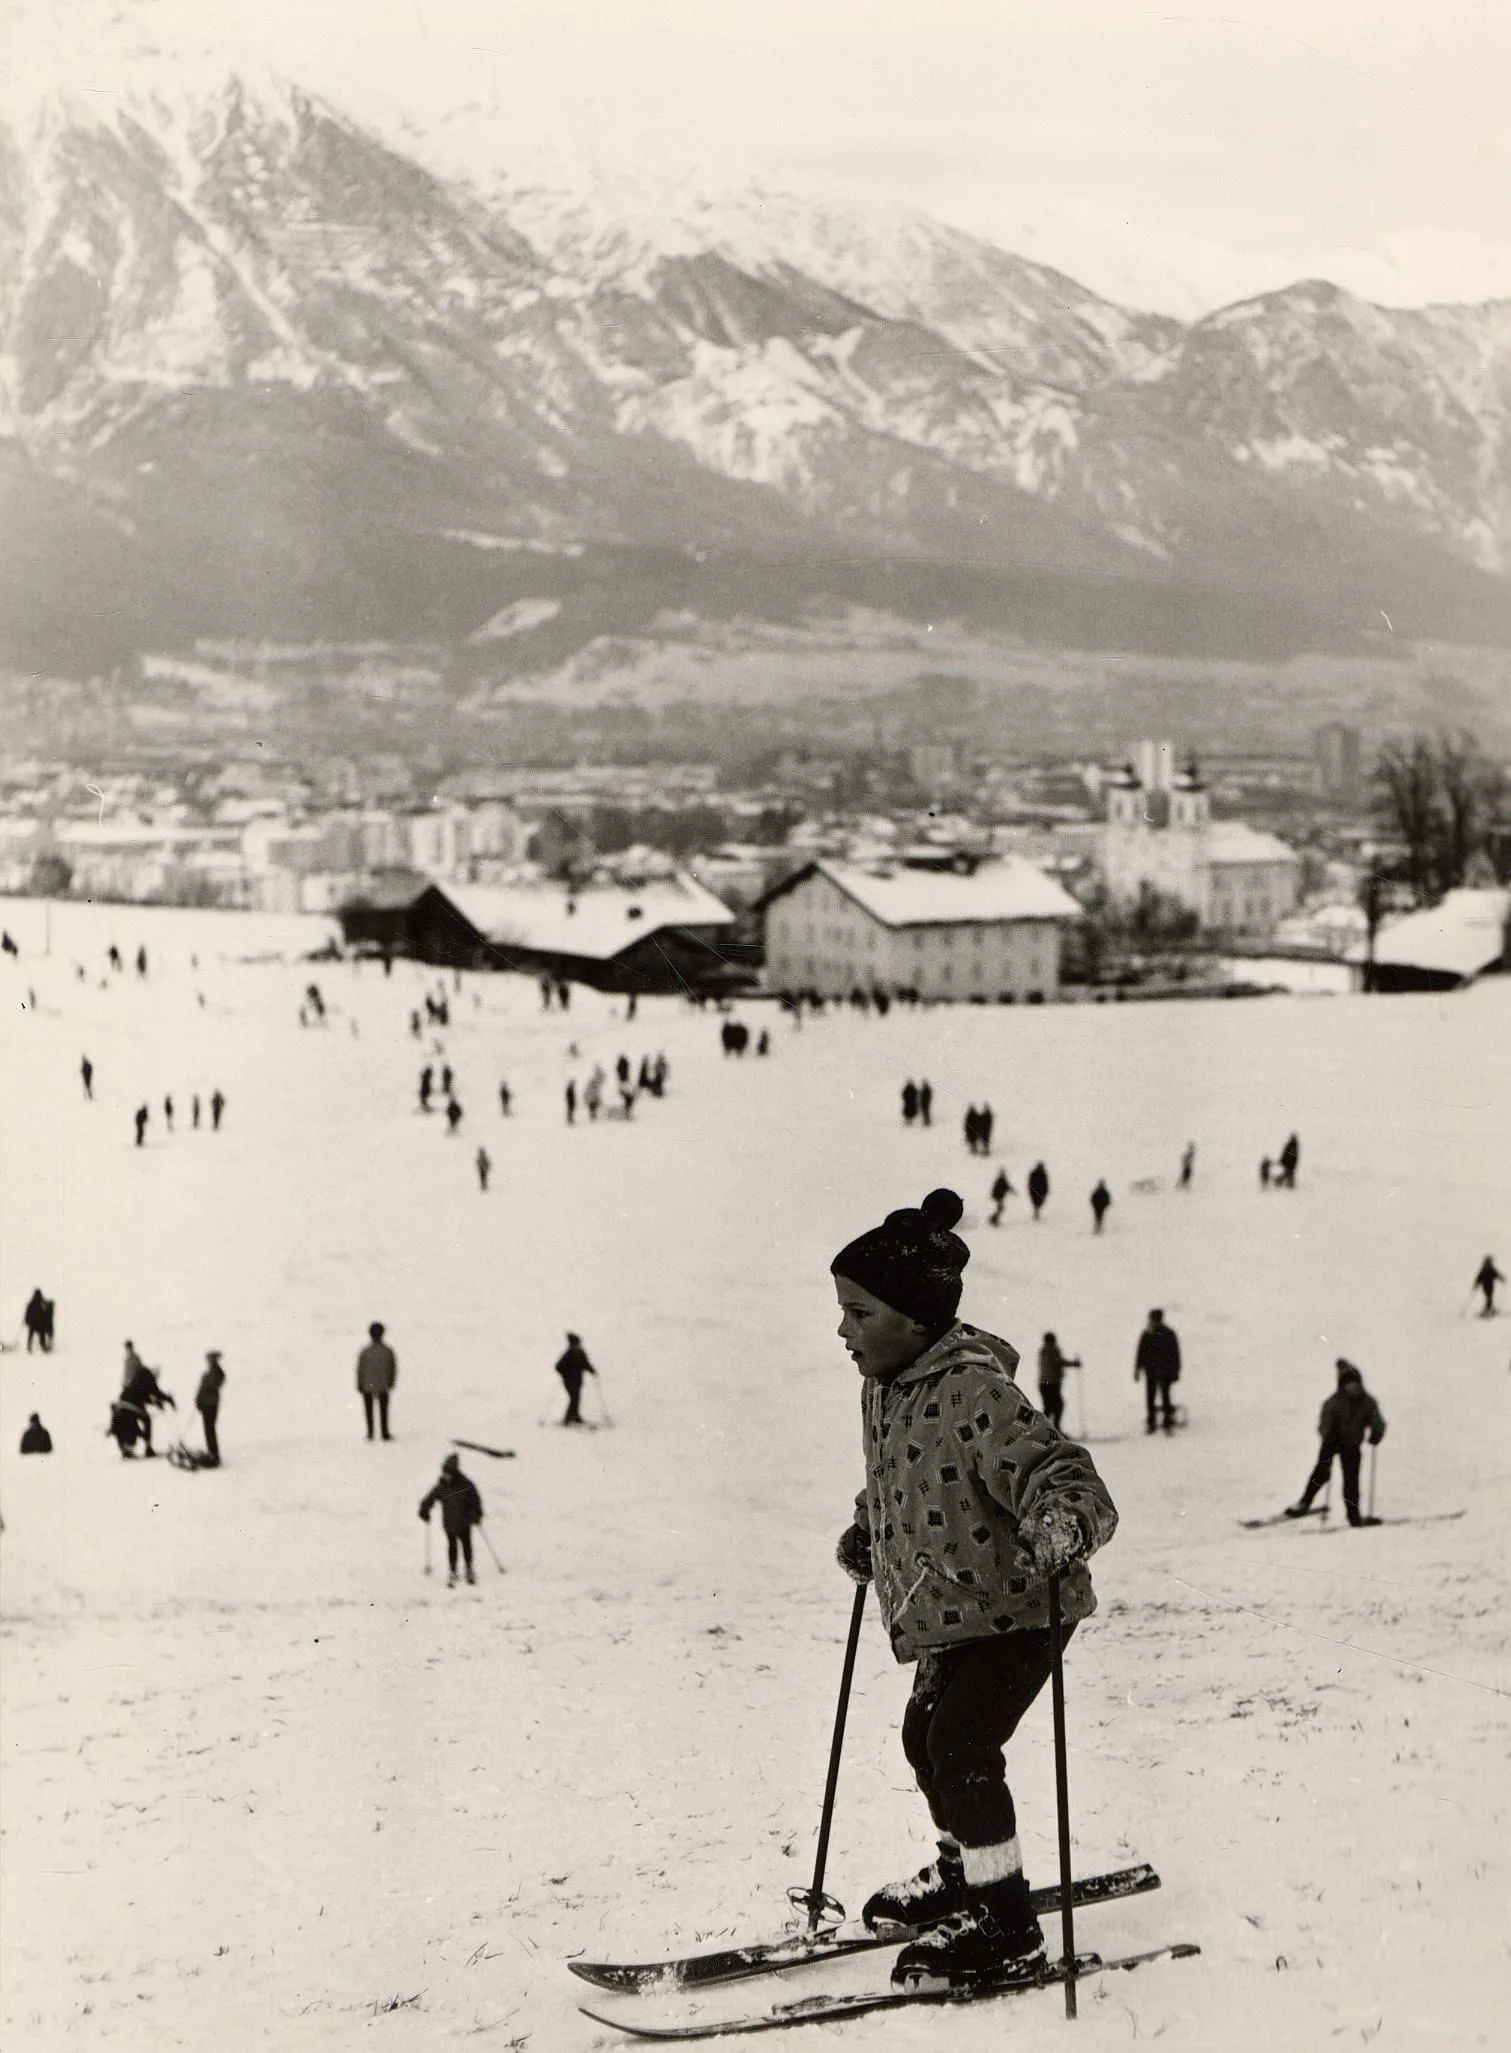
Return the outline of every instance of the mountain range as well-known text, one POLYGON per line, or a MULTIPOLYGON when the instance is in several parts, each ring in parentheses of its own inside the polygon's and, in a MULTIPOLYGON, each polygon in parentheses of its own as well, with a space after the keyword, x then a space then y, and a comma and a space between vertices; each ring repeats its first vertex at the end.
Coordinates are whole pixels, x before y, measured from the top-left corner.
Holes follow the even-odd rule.
POLYGON ((152 74, 110 101, 54 93, 0 124, 0 664, 78 678, 207 638, 438 644, 472 677, 532 675, 607 637, 684 619, 794 623, 855 607, 1081 648, 1270 657, 1422 639, 1511 644, 1511 302, 1390 311, 1313 280, 1186 322, 1115 305, 1056 272, 917 214, 859 209, 803 193, 547 160, 520 164, 486 109, 420 136, 378 132, 288 82, 240 71, 188 88, 152 74))

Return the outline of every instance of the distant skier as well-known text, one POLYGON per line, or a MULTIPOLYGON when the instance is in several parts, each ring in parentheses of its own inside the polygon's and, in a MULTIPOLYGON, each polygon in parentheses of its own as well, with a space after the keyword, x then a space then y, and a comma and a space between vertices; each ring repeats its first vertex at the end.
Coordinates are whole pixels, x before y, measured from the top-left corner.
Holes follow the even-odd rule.
POLYGON ((366 1424, 366 1437, 371 1442, 374 1438, 375 1407, 382 1440, 392 1439, 389 1427, 389 1400, 397 1380, 397 1363, 394 1351, 384 1341, 385 1327, 380 1321, 369 1325, 369 1344, 359 1352, 356 1373, 356 1386, 362 1397, 366 1424))
POLYGON ((983 1103, 978 1113, 979 1151, 983 1157, 990 1153, 994 1121, 994 1113, 989 1103, 983 1103))
POLYGON ((1495 1315, 1495 1291, 1498 1283, 1504 1283, 1506 1279, 1495 1263, 1493 1256, 1487 1255, 1475 1276, 1473 1287, 1481 1292, 1484 1300, 1480 1315, 1487 1318, 1495 1315))
POLYGON ((213 1350, 206 1353, 206 1369, 198 1385, 195 1402, 201 1420, 208 1466, 218 1467, 221 1459, 217 1431, 217 1423, 222 1391, 226 1380, 220 1351, 213 1350))
MULTIPOLYGON (((569 1126, 575 1123, 577 1096, 575 1081, 569 1080, 565 1087, 564 1097, 566 1122, 569 1126)), ((543 982, 543 988, 550 989, 549 983, 543 982)))
POLYGON ((1193 1180, 1196 1143, 1187 1144, 1182 1152, 1177 1187, 1182 1190, 1189 1189, 1193 1180))
POLYGON ((1259 1167, 1259 1182, 1262 1190, 1267 1190, 1271 1187, 1273 1165, 1270 1158, 1267 1156, 1262 1158, 1259 1167))
POLYGON ((1060 1428, 1063 1414, 1063 1395, 1064 1373, 1067 1368, 1081 1367, 1080 1358, 1065 1357, 1053 1332, 1045 1332, 1038 1356, 1038 1386, 1044 1415, 1056 1429, 1060 1428))
POLYGON ((421 1111, 428 1114, 431 1109, 431 1099, 433 1088, 433 1067, 428 1064, 421 1069, 418 1088, 418 1100, 421 1111))
POLYGON ((449 1135, 455 1134, 463 1118, 463 1109, 453 1096, 448 1099, 445 1114, 449 1135))
POLYGON ((212 1094, 210 1102, 212 1123, 212 1131, 219 1132, 223 1113, 227 1102, 222 1092, 217 1088, 212 1094))
POLYGON ((419 1517, 428 1524, 433 1509, 439 1504, 448 1552, 448 1587, 456 1585, 459 1552, 464 1564, 466 1582, 475 1583, 471 1528, 483 1520, 483 1508, 479 1493, 470 1479, 461 1471, 458 1456, 453 1453, 444 1458, 437 1482, 422 1500, 419 1509, 419 1517))
POLYGON ((191 1122, 193 1130, 199 1130, 201 1122, 201 1099, 199 1094, 195 1093, 192 1097, 191 1104, 191 1122))
POLYGON ((1038 1220, 1049 1195, 1050 1185, 1048 1174, 1043 1162, 1039 1161, 1032 1168, 1027 1179, 1026 1190, 1031 1204, 1034 1221, 1038 1220))
POLYGON ((148 963, 147 952, 144 945, 139 946, 136 957, 136 969, 139 977, 144 978, 148 975, 148 963))
POLYGON ((26 1350, 29 1355, 32 1351, 34 1342, 39 1345, 43 1353, 51 1352, 52 1312, 51 1304, 38 1285, 34 1290, 25 1307, 23 1317, 27 1337, 26 1350))
POLYGON ((112 943, 107 951, 107 959, 112 970, 119 972, 122 968, 122 959, 119 947, 112 943))
POLYGON ((449 1097, 453 1094, 454 1080, 454 1074, 449 1064, 444 1064, 441 1071, 440 1084, 441 1090, 449 1097))
POLYGON ((584 1103, 591 1121, 597 1120, 602 1103, 605 1075, 601 1065, 595 1065, 584 1088, 584 1103))
POLYGON ((923 1125, 927 1127, 931 1125, 931 1114, 934 1094, 930 1083, 926 1078, 920 1081, 918 1089, 918 1102, 919 1116, 923 1125))
POLYGON ((622 1087, 630 1081, 631 1067, 628 1057, 621 1052, 616 1061, 615 1068, 615 1073, 618 1083, 622 1087))
POLYGON ((135 1145, 140 1149, 144 1144, 145 1132, 150 1116, 149 1106, 141 1105, 137 1109, 134 1115, 135 1133, 135 1145))
POLYGON ((1278 1158, 1278 1174, 1276 1180, 1279 1185, 1287 1189, 1294 1189, 1300 1154, 1300 1143, 1294 1131, 1286 1140, 1278 1158))
POLYGON ((1094 1219, 1094 1233, 1098 1234, 1102 1232, 1106 1213, 1114 1202, 1104 1180, 1100 1180, 1090 1195, 1090 1204, 1094 1219))
POLYGON ((973 1101, 967 1108, 962 1118, 962 1134, 968 1150, 974 1155, 979 1152, 979 1112, 973 1101))
POLYGON ((901 1089, 901 1112, 905 1126, 911 1126, 918 1117, 919 1107, 919 1097, 917 1085, 910 1078, 901 1089))
POLYGON ((1367 1438, 1375 1446, 1384 1438, 1386 1423, 1378 1405, 1365 1389, 1361 1371, 1341 1356, 1336 1362, 1337 1387, 1321 1408, 1318 1429, 1321 1441, 1318 1458, 1299 1500, 1286 1509, 1286 1517, 1298 1518, 1309 1514, 1313 1498, 1328 1484, 1335 1457, 1342 1469, 1343 1495, 1349 1525, 1356 1527, 1381 1523, 1376 1517, 1360 1513, 1359 1480, 1362 1442, 1367 1438))
POLYGON ((50 1454, 53 1450, 53 1443, 50 1433, 40 1420, 38 1413, 32 1412, 19 1444, 19 1454, 24 1455, 50 1454))
POLYGON ((81 1058, 80 1072, 85 1100, 93 1100, 92 1082, 95 1067, 87 1054, 81 1058))
POLYGON ((1165 1323, 1162 1308, 1149 1311, 1147 1324, 1137 1344, 1134 1380, 1145 1379, 1146 1432, 1152 1434, 1156 1429, 1157 1419, 1167 1433, 1173 1431, 1176 1420, 1171 1391, 1181 1372, 1181 1354, 1177 1334, 1165 1323))
POLYGON ((166 1128, 171 1134, 173 1130, 174 1110, 174 1103, 171 1095, 166 1095, 163 1102, 163 1111, 166 1128))
POLYGON ((1049 1580, 1058 1577, 1066 1638, 1096 1607, 1084 1558, 1113 1536, 1118 1515, 1089 1457, 1036 1412, 1011 1380, 1019 1356, 1006 1341, 959 1322, 957 1312, 968 1249, 952 1230, 963 1210, 957 1194, 939 1190, 916 1209, 899 1210, 846 1246, 830 1263, 841 1313, 839 1335, 861 1377, 866 1478, 836 1558, 856 1583, 874 1582, 895 1658, 918 1664, 902 1728, 902 1745, 941 1836, 939 1858, 915 1877, 873 1893, 863 1909, 866 1924, 908 1939, 891 1970, 895 1987, 923 1992, 958 1993, 1032 1980, 1044 1967, 1044 1944, 1023 1873, 1014 1804, 1001 1751, 1050 1676, 1049 1580), (958 1436, 969 1420, 969 1446, 958 1436))
POLYGON ((485 1147, 480 1145, 476 1151, 475 1165, 481 1192, 486 1193, 492 1164, 491 1159, 485 1147))
POLYGON ((756 1053, 758 1057, 765 1057, 769 1056, 771 1044, 769 1029, 761 1028, 756 1044, 756 1053))
POLYGON ((993 1226, 999 1226, 1002 1220, 1004 1204, 1007 1196, 1015 1194, 1004 1168, 999 1168, 991 1186, 990 1192, 994 1208, 990 1216, 989 1223, 993 1226))
POLYGON ((511 1115, 512 1101, 512 1094, 508 1082, 501 1082, 499 1088, 500 1109, 502 1116, 507 1117, 511 1115))
POLYGON ((570 1331, 565 1335, 569 1346, 556 1362, 556 1372, 561 1378, 567 1392, 568 1400, 567 1408, 561 1423, 565 1425, 579 1425, 583 1423, 580 1407, 581 1392, 584 1376, 597 1374, 583 1349, 580 1336, 570 1331))

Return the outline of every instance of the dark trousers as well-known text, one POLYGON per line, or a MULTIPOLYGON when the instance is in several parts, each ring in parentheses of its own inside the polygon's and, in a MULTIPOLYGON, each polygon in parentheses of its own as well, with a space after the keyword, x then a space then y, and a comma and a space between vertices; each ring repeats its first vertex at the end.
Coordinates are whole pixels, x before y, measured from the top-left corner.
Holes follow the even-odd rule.
POLYGON ((1064 1407, 1063 1382, 1046 1382, 1041 1380, 1038 1387, 1041 1399, 1041 1409, 1045 1417, 1058 1429, 1061 1425, 1064 1407))
POLYGON ((1144 1375, 1146 1402, 1146 1426, 1149 1431, 1155 1431, 1157 1406, 1160 1412, 1160 1420, 1167 1429, 1172 1429, 1176 1421, 1172 1393, 1175 1377, 1160 1371, 1146 1371, 1144 1375))
POLYGON ((568 1396, 568 1403, 562 1424, 581 1423, 580 1399, 583 1379, 580 1373, 576 1375, 562 1375, 568 1396))
MULTIPOLYGON (((968 1846, 998 1845, 1016 1832, 1016 1812, 1006 1780, 1002 1749, 1049 1678, 1052 1668, 1052 1639, 1047 1629, 1011 1632, 988 1640, 974 1640, 924 1655, 918 1662, 913 1689, 902 1723, 902 1744, 937 1828, 968 1846)), ((1072 1624, 1063 1630, 1062 1648, 1075 1629, 1072 1624)))
POLYGON ((1307 1507, 1315 1495, 1328 1484, 1335 1456, 1341 1465, 1345 1510, 1350 1523, 1357 1523, 1360 1517, 1359 1490, 1361 1449, 1359 1445, 1349 1446, 1324 1440, 1319 1453, 1319 1457, 1308 1479, 1300 1501, 1307 1507))
POLYGON ((217 1407, 200 1406, 199 1408, 207 1454, 212 1464, 218 1466, 220 1462, 220 1453, 217 1434, 217 1407))
POLYGON ((380 1391, 375 1393, 363 1392, 362 1397, 366 1420, 366 1435, 369 1440, 374 1439, 374 1408, 376 1404, 382 1439, 388 1440, 392 1437, 389 1430, 389 1391, 380 1391))
POLYGON ((471 1575, 473 1567, 473 1555, 471 1533, 470 1529, 465 1528, 458 1532, 446 1529, 448 1565, 451 1574, 456 1572, 459 1550, 464 1562, 467 1573, 471 1575))

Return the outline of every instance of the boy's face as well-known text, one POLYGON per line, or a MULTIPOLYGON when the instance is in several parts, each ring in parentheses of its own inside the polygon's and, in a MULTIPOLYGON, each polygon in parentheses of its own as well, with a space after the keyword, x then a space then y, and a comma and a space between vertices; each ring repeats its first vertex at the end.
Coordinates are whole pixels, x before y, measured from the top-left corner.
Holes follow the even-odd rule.
POLYGON ((911 1364, 931 1346, 929 1330, 847 1278, 837 1275, 834 1279, 842 1315, 837 1331, 861 1375, 886 1378, 911 1364))

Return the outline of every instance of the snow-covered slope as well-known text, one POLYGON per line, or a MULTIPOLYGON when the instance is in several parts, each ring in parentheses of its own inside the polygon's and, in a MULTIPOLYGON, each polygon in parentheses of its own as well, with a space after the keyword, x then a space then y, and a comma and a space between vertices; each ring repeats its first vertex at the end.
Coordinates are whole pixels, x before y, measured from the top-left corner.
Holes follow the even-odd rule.
MULTIPOLYGON (((10 901, 0 915, 24 953, 0 959, 0 1316, 7 1341, 35 1283, 58 1299, 58 1352, 0 1356, 7 2047, 422 2049, 483 2042, 569 2052, 621 2043, 577 2015, 572 1952, 654 1954, 780 1923, 785 1886, 808 1880, 850 1593, 831 1556, 860 1474, 857 1381, 836 1340, 827 1261, 850 1234, 941 1181, 967 1197, 967 1313, 1031 1353, 1047 1327, 1086 1362, 1068 1394, 1123 1514, 1068 1665, 1074 1858, 1082 1870, 1143 1856, 1164 1873, 1162 1893, 1078 1921, 1082 1945, 1199 1941, 1203 1957, 1082 1991, 1078 2042, 1099 2053, 1137 2041, 1208 2053, 1360 2043, 1394 2053, 1493 2047, 1506 2001, 1508 1409, 1505 1324, 1462 1316, 1486 1246, 1506 1257, 1505 980, 1451 998, 935 1011, 772 1025, 771 1058, 724 1059, 709 1015, 650 1000, 632 1025, 590 993, 547 1015, 528 980, 464 979, 445 1041, 467 1116, 457 1141, 416 1111, 408 1014, 434 973, 225 959, 292 947, 254 919, 10 901), (1338 1353, 1359 1361, 1390 1422, 1376 1474, 1378 1510, 1466 1516, 1362 1534, 1238 1527, 1296 1494, 1338 1353), (128 1334, 179 1397, 178 1432, 207 1347, 226 1354, 220 1474, 123 1464, 101 1430, 128 1334), (416 1506, 454 1435, 518 1450, 512 1462, 464 1455, 489 1509, 476 1591, 427 1580, 416 1506), (564 1127, 562 1083, 621 1050, 669 1053, 670 1095, 623 1121, 564 1127), (984 1224, 992 1163, 970 1170, 957 1121, 987 1096, 1012 1178, 1042 1155, 1055 1185, 1043 1223, 984 1224), (1130 1355, 1153 1302, 1182 1335, 1186 1432, 1146 1441, 1130 1355), (384 1319, 400 1359, 393 1446, 365 1444, 351 1370, 369 1319, 384 1319), (552 1365, 568 1325, 585 1335, 612 1429, 565 1435, 552 1365), (1304 1142, 1299 1190, 1260 1194, 1253 1168, 1295 1126, 1304 1142), (908 1074, 934 1083, 934 1129, 904 1130, 896 1094, 908 1074), (152 977, 101 980, 109 942, 148 945, 152 977), (228 1093, 221 1134, 187 1127, 190 1092, 228 1093), (34 1408, 59 1447, 45 1462, 15 1453, 34 1408), (1084 1194, 1105 1174, 1117 1203, 1095 1242, 1084 1194), (332 1013, 324 1032, 296 1024, 311 975, 332 1013), (1169 1188, 1182 1145, 1196 1139, 1195 1188, 1169 1188), (148 1147, 131 1146, 131 1107, 154 1107, 148 1147), (486 1197, 471 1172, 480 1139, 496 1163, 486 1197), (95 1103, 82 1102, 76 1063, 95 1061, 95 1103)), ((828 1875, 847 1902, 921 1862, 932 1840, 896 1740, 908 1680, 869 1619, 856 1679, 828 1875)), ((970 2053, 1062 2032, 1057 1995, 866 2023, 835 2044, 970 2053)), ((1030 1874, 1055 1867, 1049 1708, 1036 1705, 1011 1753, 1030 1874)))

